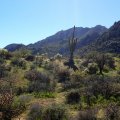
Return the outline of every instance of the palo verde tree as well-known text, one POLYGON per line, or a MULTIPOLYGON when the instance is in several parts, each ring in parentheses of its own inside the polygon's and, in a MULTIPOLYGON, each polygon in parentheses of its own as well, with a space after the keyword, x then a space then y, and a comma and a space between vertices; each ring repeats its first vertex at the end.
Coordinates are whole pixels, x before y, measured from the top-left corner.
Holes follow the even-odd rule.
POLYGON ((77 40, 79 39, 75 38, 75 27, 74 25, 72 37, 70 38, 69 39, 69 44, 70 56, 68 64, 68 66, 74 69, 75 71, 77 68, 74 64, 74 52, 77 44, 77 40))
POLYGON ((107 66, 111 69, 115 69, 115 62, 113 57, 107 54, 103 53, 100 53, 94 52, 90 54, 88 59, 90 59, 96 63, 98 67, 100 75, 101 74, 103 74, 104 67, 107 66))

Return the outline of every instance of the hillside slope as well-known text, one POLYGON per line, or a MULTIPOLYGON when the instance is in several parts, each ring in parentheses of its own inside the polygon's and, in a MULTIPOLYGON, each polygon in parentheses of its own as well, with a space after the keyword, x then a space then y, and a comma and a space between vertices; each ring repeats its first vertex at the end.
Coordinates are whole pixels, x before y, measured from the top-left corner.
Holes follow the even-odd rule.
POLYGON ((107 32, 106 32, 96 41, 95 45, 97 46, 97 50, 101 51, 110 52, 116 53, 120 53, 120 20, 119 22, 115 22, 113 26, 111 27, 110 28, 107 32))
POLYGON ((84 53, 82 54, 92 51, 106 52, 115 53, 120 53, 120 21, 116 22, 115 22, 113 26, 112 26, 97 39, 87 46, 85 46, 81 51, 80 49, 80 54, 84 53))

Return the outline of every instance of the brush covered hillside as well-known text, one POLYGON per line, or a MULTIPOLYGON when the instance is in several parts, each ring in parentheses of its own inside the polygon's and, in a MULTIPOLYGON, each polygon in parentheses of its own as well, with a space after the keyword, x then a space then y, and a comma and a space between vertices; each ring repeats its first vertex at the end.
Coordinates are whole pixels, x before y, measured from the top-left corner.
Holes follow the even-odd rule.
MULTIPOLYGON (((69 57, 70 63, 67 57, 62 57, 62 55, 58 54, 51 58, 46 54, 32 55, 30 51, 24 48, 25 49, 20 49, 14 52, 10 52, 4 49, 0 50, 0 120, 62 120, 120 120, 120 56, 106 53, 106 54, 95 52, 90 53, 86 56, 82 57, 78 55, 77 58, 69 57), (73 63, 77 69, 73 71, 72 66, 74 65, 68 66, 73 63), (64 63, 69 62, 69 64, 64 63)), ((68 47, 73 47, 74 39, 72 39, 71 46, 68 47)), ((70 49, 73 50, 73 54, 75 49, 70 49)))
MULTIPOLYGON (((33 51, 32 52, 35 54, 38 53, 47 53, 52 56, 58 53, 66 55, 68 54, 68 39, 70 38, 73 31, 73 28, 69 29, 64 31, 63 30, 56 33, 56 34, 46 38, 46 39, 39 41, 33 44, 31 44, 25 47, 28 49, 33 51)), ((78 48, 85 46, 96 40, 99 36, 107 30, 107 28, 103 26, 99 25, 96 26, 92 28, 88 28, 76 27, 75 36, 76 37, 78 38, 78 43, 77 47, 76 52, 78 52, 78 48)), ((19 46, 15 44, 11 44, 7 46, 4 48, 10 51, 13 51, 13 48, 20 49, 15 46, 19 46)), ((23 47, 25 46, 20 46, 23 47)))

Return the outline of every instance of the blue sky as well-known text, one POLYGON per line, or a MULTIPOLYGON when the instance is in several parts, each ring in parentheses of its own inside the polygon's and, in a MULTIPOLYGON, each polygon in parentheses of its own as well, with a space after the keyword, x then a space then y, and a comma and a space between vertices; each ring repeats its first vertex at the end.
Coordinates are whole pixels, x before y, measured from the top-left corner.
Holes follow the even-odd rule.
POLYGON ((120 0, 0 0, 0 48, 1 48, 11 43, 20 43, 27 44, 36 42, 51 35, 52 35, 58 31, 67 29, 72 27, 75 25, 79 27, 81 26, 84 27, 92 27, 99 24, 109 27, 116 21, 120 20, 120 0))

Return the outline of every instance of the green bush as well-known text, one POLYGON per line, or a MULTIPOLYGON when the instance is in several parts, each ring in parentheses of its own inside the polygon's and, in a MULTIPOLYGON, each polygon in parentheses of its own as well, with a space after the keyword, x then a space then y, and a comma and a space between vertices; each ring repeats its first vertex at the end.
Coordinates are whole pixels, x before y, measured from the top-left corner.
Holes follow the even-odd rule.
POLYGON ((35 56, 31 55, 27 55, 29 56, 26 56, 25 60, 30 61, 34 61, 35 60, 35 56))
POLYGON ((6 77, 8 74, 8 72, 5 65, 3 64, 1 65, 0 66, 0 78, 6 77))
POLYGON ((88 73, 91 74, 96 74, 98 70, 98 68, 96 64, 89 64, 88 67, 88 73))
POLYGON ((15 66, 25 69, 26 69, 26 64, 25 60, 18 58, 20 59, 16 58, 12 58, 11 63, 14 67, 15 66))
POLYGON ((49 74, 35 70, 31 70, 25 73, 25 78, 27 78, 30 82, 29 81, 28 92, 32 93, 30 92, 43 92, 47 91, 45 92, 49 91, 50 92, 55 90, 56 83, 55 82, 49 74))
POLYGON ((32 104, 30 108, 30 112, 29 112, 27 120, 42 120, 43 110, 43 109, 40 105, 39 103, 35 103, 33 104, 32 104))
POLYGON ((107 73, 109 72, 109 69, 106 65, 103 70, 106 74, 107 73))
POLYGON ((15 89, 16 95, 20 95, 27 92, 27 87, 18 87, 15 89))
POLYGON ((43 117, 43 119, 41 120, 69 120, 68 116, 67 111, 64 107, 57 105, 53 105, 49 107, 45 110, 43 117))
POLYGON ((30 108, 30 112, 29 112, 27 120, 69 120, 68 114, 66 109, 63 107, 59 105, 52 105, 46 108, 43 108, 42 105, 41 107, 39 103, 34 103, 30 108))
POLYGON ((6 63, 4 62, 6 61, 2 58, 0 58, 0 64, 6 63))
POLYGON ((8 93, 6 92, 1 94, 0 95, 0 113, 2 114, 1 118, 2 116, 1 120, 10 120, 15 117, 19 115, 23 112, 24 112, 25 109, 26 111, 26 105, 24 101, 21 101, 24 99, 20 98, 22 99, 17 98, 12 95, 10 94, 12 93, 8 93))
POLYGON ((73 82, 77 82, 75 83, 79 82, 82 82, 83 80, 83 74, 79 71, 75 71, 75 73, 74 71, 70 77, 70 81, 73 82))
POLYGON ((62 69, 57 73, 58 79, 58 81, 61 82, 65 82, 70 80, 70 73, 68 69, 62 69))
POLYGON ((26 110, 28 103, 34 98, 30 95, 21 95, 19 96, 14 98, 13 104, 12 105, 14 109, 16 109, 17 112, 17 108, 21 114, 24 110, 26 110))
POLYGON ((80 102, 80 96, 79 92, 74 90, 74 91, 69 92, 66 97, 66 102, 69 104, 75 104, 80 102))
POLYGON ((78 120, 97 120, 95 113, 95 111, 90 109, 82 111, 79 112, 78 120))

